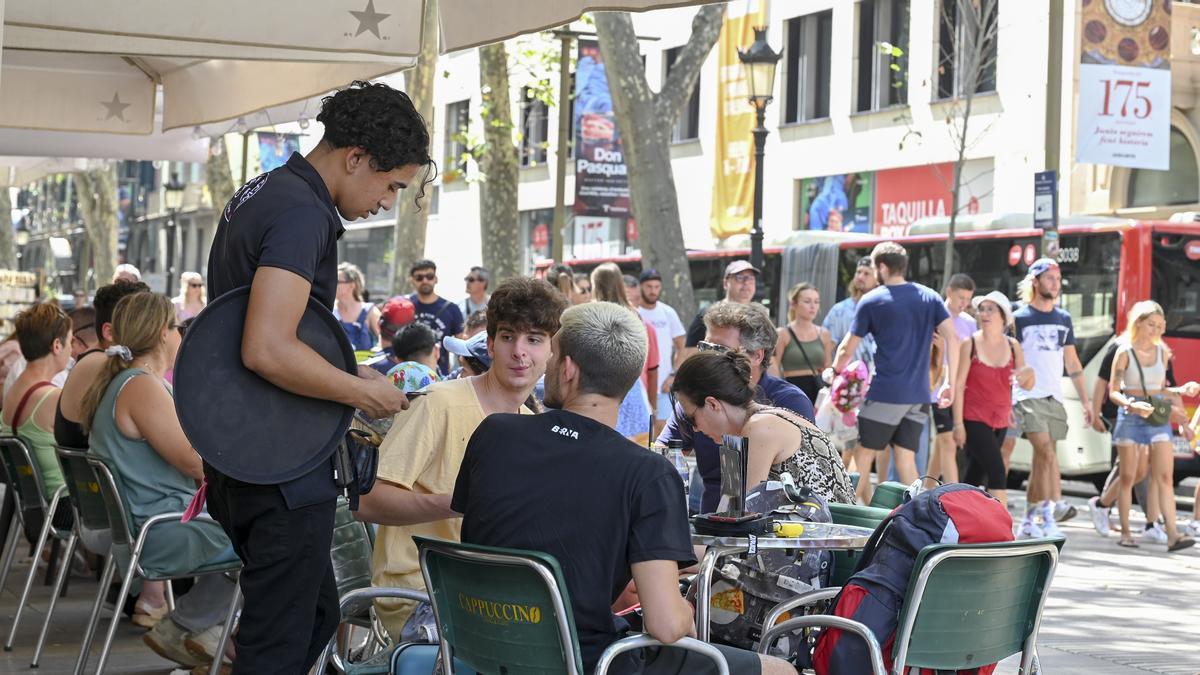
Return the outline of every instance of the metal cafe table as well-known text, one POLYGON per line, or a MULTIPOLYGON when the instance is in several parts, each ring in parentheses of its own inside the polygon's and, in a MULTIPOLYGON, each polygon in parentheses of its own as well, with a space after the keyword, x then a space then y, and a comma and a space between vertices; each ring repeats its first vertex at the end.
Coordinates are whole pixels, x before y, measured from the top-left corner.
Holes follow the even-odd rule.
POLYGON ((719 559, 730 554, 743 553, 753 554, 759 550, 771 549, 848 550, 860 550, 864 548, 873 531, 868 528, 840 524, 803 522, 803 531, 799 535, 786 537, 770 535, 739 537, 692 534, 692 545, 702 545, 708 547, 699 566, 696 607, 697 638, 706 643, 709 639, 709 620, 712 573, 719 559))

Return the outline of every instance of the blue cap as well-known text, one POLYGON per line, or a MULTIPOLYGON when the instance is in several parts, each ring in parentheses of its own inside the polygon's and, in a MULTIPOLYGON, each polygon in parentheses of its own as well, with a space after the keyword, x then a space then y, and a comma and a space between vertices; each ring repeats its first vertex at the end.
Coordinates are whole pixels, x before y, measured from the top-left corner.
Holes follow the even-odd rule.
POLYGON ((652 267, 641 272, 639 276, 639 283, 642 283, 653 280, 662 280, 661 276, 657 270, 652 267))
POLYGON ((465 340, 452 336, 443 337, 443 345, 446 350, 461 357, 470 357, 479 360, 485 367, 490 368, 492 364, 492 358, 488 352, 486 331, 482 331, 465 340))
POLYGON ((1057 260, 1047 257, 1040 258, 1030 265, 1028 272, 1028 276, 1039 277, 1044 273, 1052 268, 1056 268, 1059 266, 1057 260))

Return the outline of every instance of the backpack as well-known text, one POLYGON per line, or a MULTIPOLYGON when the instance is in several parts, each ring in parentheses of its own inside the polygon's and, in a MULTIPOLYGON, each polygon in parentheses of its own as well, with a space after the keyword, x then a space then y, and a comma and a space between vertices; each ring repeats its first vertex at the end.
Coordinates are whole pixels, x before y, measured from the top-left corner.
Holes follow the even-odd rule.
MULTIPOLYGON (((908 498, 881 522, 868 542, 854 573, 835 599, 832 614, 857 621, 867 626, 880 642, 885 665, 890 673, 893 664, 892 656, 899 615, 918 552, 929 545, 943 543, 985 543, 1013 541, 1012 518, 998 500, 976 487, 959 483, 943 485, 908 498)), ((818 637, 813 659, 817 675, 871 672, 870 663, 865 643, 853 635, 843 640, 843 630, 826 628, 818 637)), ((957 672, 964 674, 990 675, 996 667, 992 665, 957 672)))
MULTIPOLYGON (((765 615, 778 604, 798 594, 827 586, 832 567, 832 552, 819 550, 797 551, 777 549, 760 549, 755 553, 732 554, 722 559, 714 573, 710 598, 711 635, 716 642, 752 650, 762 635, 765 615)), ((777 521, 833 522, 826 501, 806 487, 795 487, 788 475, 784 482, 774 480, 766 481, 749 490, 746 499, 746 511, 769 514, 777 521)), ((789 659, 806 658, 810 650, 806 630, 798 630, 775 641, 773 655, 789 659)))

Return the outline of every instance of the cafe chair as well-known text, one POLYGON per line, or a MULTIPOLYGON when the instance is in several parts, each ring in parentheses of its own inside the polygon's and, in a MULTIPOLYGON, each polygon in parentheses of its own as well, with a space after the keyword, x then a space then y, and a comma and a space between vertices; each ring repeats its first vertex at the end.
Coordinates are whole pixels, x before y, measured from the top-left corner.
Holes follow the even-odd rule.
MULTIPOLYGON (((1000 661, 1016 653, 1022 653, 1020 673, 1028 673, 1036 653, 1036 641, 1044 606, 1064 537, 982 544, 933 544, 919 551, 901 608, 892 653, 892 670, 885 669, 878 640, 865 625, 846 618, 827 615, 803 616, 771 624, 790 608, 781 603, 765 618, 764 625, 769 625, 757 646, 758 653, 767 653, 776 639, 799 628, 837 628, 853 633, 867 642, 874 675, 901 674, 911 667, 938 670, 971 669, 1000 661)), ((827 588, 789 602, 800 604, 831 598, 841 589, 827 588)))
MULTIPOLYGON (((505 673, 583 675, 583 666, 569 597, 562 571, 554 557, 541 552, 499 548, 416 537, 422 573, 429 591, 439 631, 442 664, 461 663, 485 675, 505 673)), ((627 651, 663 644, 645 634, 619 640, 607 648, 596 665, 595 675, 607 674, 615 656, 627 651)), ((728 666, 720 652, 710 645, 688 637, 668 646, 697 651, 716 661, 720 675, 729 675, 728 666)), ((448 675, 461 670, 446 668, 448 675)))
MULTIPOLYGON (((47 622, 52 613, 70 568, 70 558, 75 542, 75 529, 60 529, 52 523, 61 502, 65 510, 66 486, 61 486, 47 499, 42 477, 28 445, 17 436, 2 436, 0 440, 0 452, 16 503, 16 512, 20 514, 20 521, 27 527, 40 523, 40 531, 32 553, 33 557, 4 648, 6 652, 12 650, 21 619, 34 583, 42 553, 48 541, 66 542, 67 555, 59 559, 55 579, 46 614, 47 622)), ((15 559, 17 544, 23 527, 10 527, 9 541, 7 545, 4 577, 15 559)), ((47 583, 53 572, 57 555, 52 555, 47 570, 47 583)), ((39 655, 42 640, 39 640, 39 655)))
MULTIPOLYGON (((151 517, 138 529, 134 529, 126 501, 109 466, 101 457, 88 453, 86 459, 91 481, 98 489, 106 511, 112 540, 112 553, 109 557, 91 614, 91 623, 97 622, 107 589, 115 573, 119 572, 123 580, 114 605, 113 615, 106 633, 95 673, 101 675, 105 670, 117 626, 121 619, 121 609, 124 605, 134 578, 139 577, 149 581, 170 581, 177 578, 188 578, 213 574, 234 574, 241 570, 241 562, 237 560, 204 564, 184 574, 173 576, 149 573, 140 566, 140 559, 150 531, 161 524, 180 521, 184 513, 165 513, 151 517)), ((241 596, 240 589, 233 594, 217 651, 218 658, 214 659, 209 671, 211 675, 217 675, 234 625, 236 612, 241 596)), ((82 645, 77 672, 81 672, 90 652, 90 639, 82 645)), ((192 520, 214 522, 205 514, 199 514, 192 520)))
POLYGON ((893 509, 903 503, 904 496, 910 486, 894 481, 884 481, 876 485, 870 501, 870 506, 889 510, 893 509))
MULTIPOLYGON (((833 524, 858 526, 874 530, 891 511, 877 507, 835 503, 828 503, 833 524)), ((835 550, 833 556, 833 567, 829 582, 830 586, 842 586, 850 577, 862 556, 862 550, 835 550)))

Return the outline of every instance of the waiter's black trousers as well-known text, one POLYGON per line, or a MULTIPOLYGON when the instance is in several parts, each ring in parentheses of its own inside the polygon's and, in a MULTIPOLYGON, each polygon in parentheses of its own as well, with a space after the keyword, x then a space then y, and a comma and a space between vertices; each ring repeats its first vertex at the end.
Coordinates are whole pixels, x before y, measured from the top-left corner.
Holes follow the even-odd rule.
POLYGON ((244 603, 235 642, 237 652, 233 670, 234 675, 275 673, 293 675, 307 673, 335 631, 339 621, 339 601, 330 553, 336 501, 332 500, 289 511, 278 486, 248 484, 231 478, 205 465, 208 482, 208 504, 211 515, 222 524, 244 566, 240 578, 244 603))

